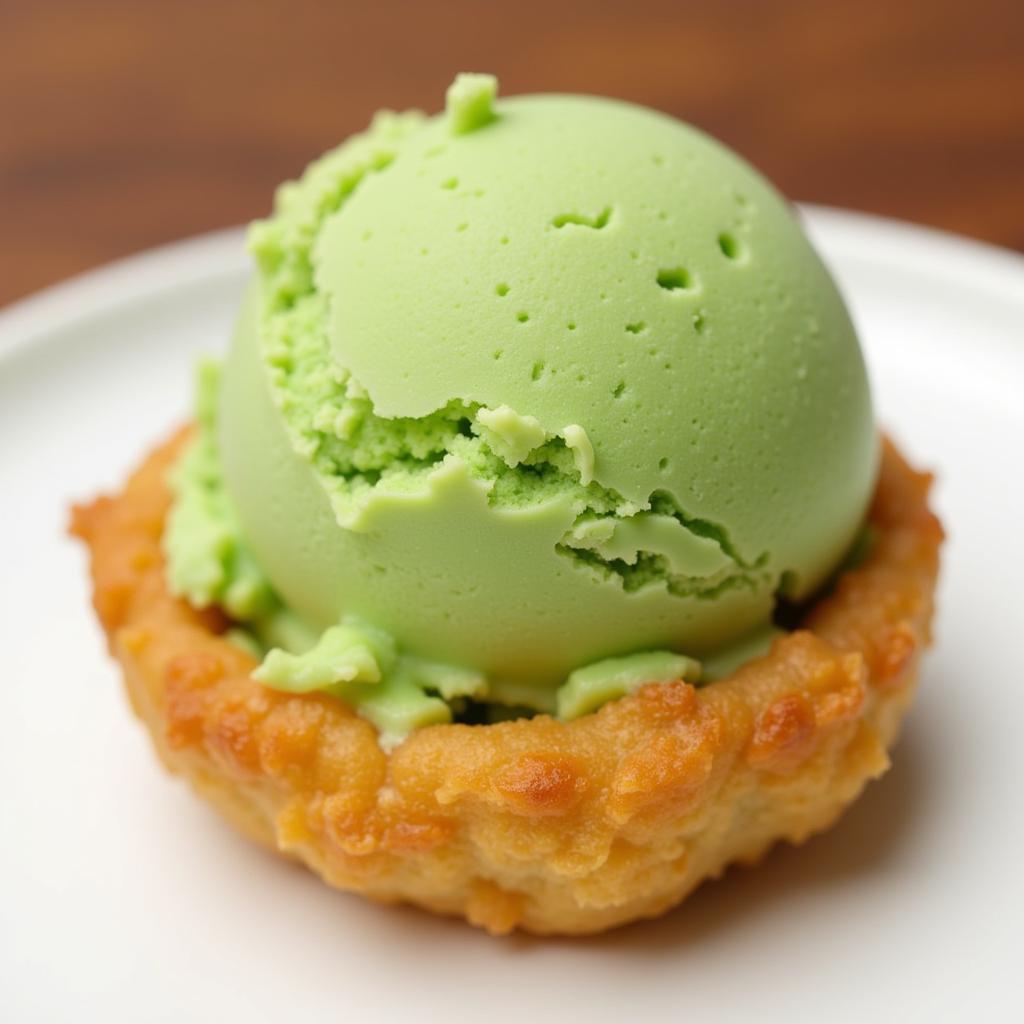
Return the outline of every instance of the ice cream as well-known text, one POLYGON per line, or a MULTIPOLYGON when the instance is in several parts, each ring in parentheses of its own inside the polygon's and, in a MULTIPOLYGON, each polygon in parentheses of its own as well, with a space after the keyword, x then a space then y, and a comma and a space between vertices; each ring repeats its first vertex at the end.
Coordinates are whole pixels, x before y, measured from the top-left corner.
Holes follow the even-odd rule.
POLYGON ((528 96, 498 101, 489 76, 459 76, 441 116, 385 115, 279 191, 274 216, 253 228, 250 243, 258 265, 219 384, 208 376, 200 434, 177 474, 178 502, 167 535, 171 584, 196 604, 219 604, 273 646, 257 676, 276 688, 326 690, 353 704, 393 738, 420 724, 449 720, 469 700, 575 716, 646 682, 698 677, 700 661, 766 634, 778 594, 805 599, 826 581, 856 538, 875 479, 878 446, 861 352, 843 301, 785 201, 741 159, 692 128, 661 114, 610 100, 571 96, 528 96))

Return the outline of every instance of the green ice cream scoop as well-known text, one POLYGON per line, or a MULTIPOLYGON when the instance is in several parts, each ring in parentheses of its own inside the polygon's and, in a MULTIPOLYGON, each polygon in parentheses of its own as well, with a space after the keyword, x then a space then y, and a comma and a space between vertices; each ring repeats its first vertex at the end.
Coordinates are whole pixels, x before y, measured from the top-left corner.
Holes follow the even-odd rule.
POLYGON ((556 690, 575 669, 638 652, 662 649, 701 659, 768 623, 778 590, 804 598, 824 581, 848 549, 863 519, 876 470, 877 442, 861 350, 844 304, 786 202, 746 163, 698 131, 660 113, 600 98, 546 95, 495 101, 493 78, 462 75, 449 92, 447 112, 437 118, 386 115, 279 191, 274 217, 254 228, 250 241, 260 267, 240 319, 220 396, 218 441, 225 486, 249 550, 286 606, 319 631, 353 616, 390 636, 404 655, 471 671, 488 699, 554 710, 556 690))

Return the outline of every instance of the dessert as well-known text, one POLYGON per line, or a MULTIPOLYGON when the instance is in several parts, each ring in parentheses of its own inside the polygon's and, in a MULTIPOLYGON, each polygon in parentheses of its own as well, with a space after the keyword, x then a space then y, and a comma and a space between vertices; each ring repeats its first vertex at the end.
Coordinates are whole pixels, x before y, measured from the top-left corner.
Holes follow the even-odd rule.
POLYGON ((887 763, 928 633, 941 530, 926 504, 927 485, 877 433, 859 344, 841 297, 786 204, 747 164, 699 132, 663 115, 613 101, 564 95, 498 99, 490 76, 459 76, 440 116, 386 114, 279 191, 273 216, 250 230, 256 266, 226 363, 201 368, 196 423, 152 455, 119 496, 76 511, 75 529, 92 547, 97 609, 126 675, 130 695, 164 759, 242 828, 344 888, 464 916, 492 931, 591 932, 662 911, 728 864, 826 827, 887 763))

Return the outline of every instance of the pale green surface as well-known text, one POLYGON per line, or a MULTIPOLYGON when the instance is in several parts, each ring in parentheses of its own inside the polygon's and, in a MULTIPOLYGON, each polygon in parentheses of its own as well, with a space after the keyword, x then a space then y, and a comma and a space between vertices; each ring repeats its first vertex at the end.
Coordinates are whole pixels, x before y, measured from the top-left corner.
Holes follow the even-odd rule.
POLYGON ((247 625, 248 629, 230 629, 227 637, 252 656, 262 658, 265 648, 279 646, 298 653, 314 645, 318 633, 288 608, 283 606, 243 537, 231 498, 226 492, 216 440, 221 372, 218 363, 204 359, 196 369, 196 436, 190 440, 168 478, 174 497, 163 539, 170 591, 200 609, 218 605, 234 619, 247 625))
POLYGON ((313 647, 302 654, 293 654, 280 649, 271 650, 253 676, 260 681, 291 692, 304 693, 343 683, 376 684, 392 672, 397 662, 397 653, 393 639, 389 635, 367 623, 358 622, 350 617, 338 625, 325 630, 313 647))
POLYGON ((164 535, 163 544, 168 563, 168 584, 173 595, 185 597, 195 607, 203 608, 218 605, 234 618, 249 621, 269 614, 277 603, 269 583, 242 537, 232 505, 224 489, 215 440, 215 427, 219 372, 218 364, 205 360, 198 366, 196 384, 196 409, 197 435, 189 443, 168 479, 175 497, 164 535))
MULTIPOLYGON (((717 600, 673 595, 645 562, 616 564, 614 573, 595 560, 593 567, 562 545, 578 519, 581 498, 578 487, 547 486, 542 477, 519 504, 492 505, 488 496, 495 486, 462 459, 450 454, 423 475, 417 487, 404 478, 393 491, 377 486, 362 503, 356 529, 342 529, 316 471, 294 452, 264 380, 251 298, 225 373, 221 435, 225 475, 259 561, 288 605, 321 629, 353 613, 393 634, 402 649, 433 660, 462 665, 484 673, 504 695, 508 684, 518 687, 505 703, 522 703, 519 687, 554 689, 572 669, 604 657, 668 646, 700 655, 768 618, 772 605, 771 580, 758 586, 755 574, 728 575, 717 600)), ((708 561, 707 543, 684 532, 698 552, 700 572, 708 561)), ((484 464, 492 473, 514 475, 498 457, 484 464)), ((682 590, 699 584, 680 574, 672 583, 682 590)), ((478 439, 463 438, 467 448, 478 439)))
POLYGON ((497 91, 497 79, 492 75, 484 74, 460 73, 446 92, 446 112, 448 117, 450 130, 457 135, 478 129, 493 120, 495 116, 493 106, 497 91))
POLYGON ((637 653, 623 658, 607 659, 573 671, 558 692, 557 701, 558 716, 563 719, 572 719, 596 710, 605 703, 629 694, 644 685, 654 683, 661 684, 682 680, 696 682, 701 676, 701 664, 684 656, 661 651, 637 653))
POLYGON ((511 468, 520 465, 529 454, 544 444, 549 437, 535 418, 521 416, 507 406, 503 405, 495 409, 482 408, 477 411, 475 421, 477 431, 490 448, 511 468))
MULTIPOLYGON (((314 646, 300 655, 273 649, 253 675, 257 680, 284 692, 305 693, 322 690, 346 701, 377 726, 388 743, 397 741, 415 728, 453 720, 449 703, 466 697, 479 701, 494 700, 485 677, 480 673, 399 653, 392 638, 372 625, 349 616, 342 623, 325 630, 314 646)), ((597 662, 572 672, 565 683, 555 691, 553 709, 562 720, 572 720, 648 684, 662 684, 679 680, 695 682, 702 676, 700 662, 667 651, 651 651, 597 662)), ((523 706, 534 707, 536 702, 528 699, 523 706)))
MULTIPOLYGON (((438 689, 437 680, 445 675, 445 665, 425 665, 417 659, 405 659, 399 656, 391 637, 367 623, 348 616, 345 621, 324 631, 314 646, 302 654, 292 654, 279 649, 271 650, 253 677, 273 688, 293 693, 307 693, 320 690, 344 700, 377 727, 384 747, 393 746, 415 728, 451 721, 451 710, 443 698, 425 692, 428 687, 438 689)), ((471 691, 474 687, 463 670, 456 668, 449 674, 454 683, 448 692, 453 696, 458 695, 460 683, 471 691)))
POLYGON ((719 524, 746 563, 767 553, 770 570, 791 570, 803 595, 824 579, 853 537, 873 481, 877 448, 861 354, 844 305, 785 202, 744 163, 704 135, 662 115, 605 99, 549 96, 516 98, 497 104, 498 118, 473 133, 452 137, 443 118, 431 122, 414 135, 388 170, 365 180, 339 215, 326 220, 317 245, 319 293, 331 298, 331 345, 337 358, 365 388, 379 416, 424 417, 455 399, 534 417, 549 434, 561 434, 568 423, 583 426, 594 449, 596 480, 641 506, 658 490, 669 491, 688 516, 719 524))
POLYGON ((241 316, 225 378, 219 439, 225 478, 247 541, 288 608, 320 630, 352 614, 388 633, 402 652, 486 676, 489 699, 554 711, 556 688, 578 667, 631 652, 667 649, 703 657, 767 622, 782 573, 792 573, 800 596, 825 579, 855 535, 873 482, 877 448, 861 354, 841 300, 783 201, 746 165, 701 134, 661 115, 609 101, 572 97, 529 97, 495 103, 495 118, 387 116, 279 191, 274 219, 253 228, 252 245, 260 270, 241 316))
POLYGON ((342 623, 325 630, 315 645, 303 654, 295 655, 276 649, 271 651, 254 675, 257 680, 287 692, 303 693, 321 690, 338 697, 354 707, 377 727, 384 746, 394 745, 415 728, 452 721, 451 709, 446 701, 468 696, 484 696, 487 682, 480 675, 455 666, 449 666, 400 655, 391 637, 370 624, 348 616, 342 623))

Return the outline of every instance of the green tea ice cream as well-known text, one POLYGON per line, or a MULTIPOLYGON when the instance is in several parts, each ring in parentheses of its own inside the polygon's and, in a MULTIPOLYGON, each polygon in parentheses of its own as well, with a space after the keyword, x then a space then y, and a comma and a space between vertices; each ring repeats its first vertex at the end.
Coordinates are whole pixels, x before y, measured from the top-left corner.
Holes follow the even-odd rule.
POLYGON ((611 100, 550 94, 497 100, 493 78, 460 75, 438 117, 386 114, 279 191, 274 214, 249 235, 257 265, 227 362, 204 373, 199 433, 175 473, 176 503, 166 540, 173 586, 196 604, 221 605, 267 653, 257 678, 276 688, 330 691, 359 709, 393 742, 418 725, 484 712, 486 717, 542 711, 574 718, 646 682, 698 679, 702 668, 769 635, 777 599, 807 599, 833 574, 858 534, 875 478, 878 446, 860 348, 844 304, 786 202, 748 165, 702 133, 665 115, 611 100))

